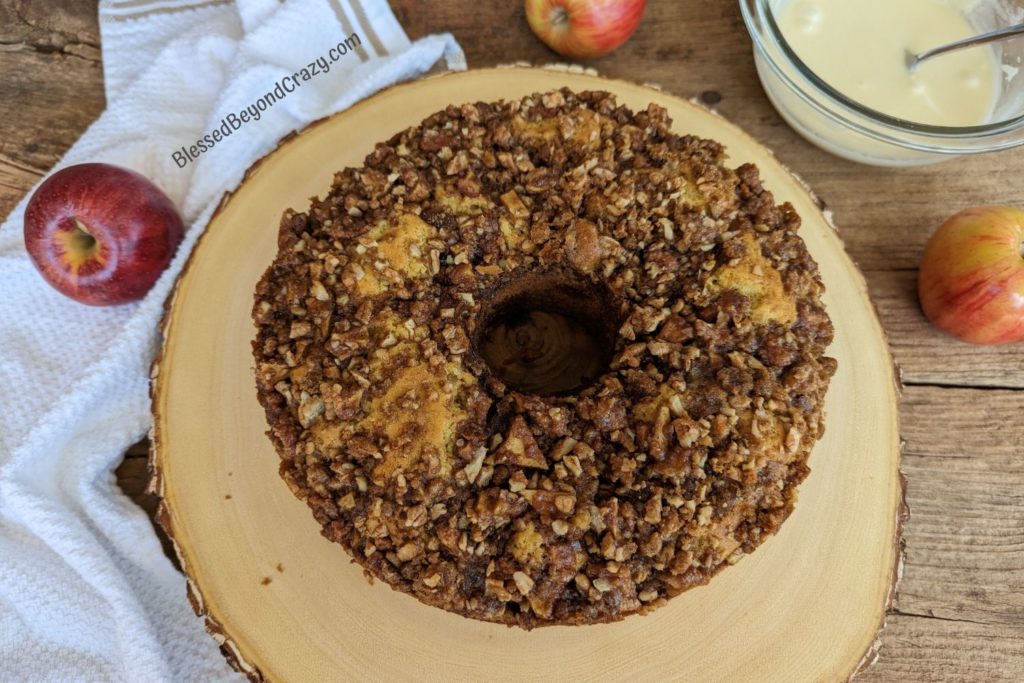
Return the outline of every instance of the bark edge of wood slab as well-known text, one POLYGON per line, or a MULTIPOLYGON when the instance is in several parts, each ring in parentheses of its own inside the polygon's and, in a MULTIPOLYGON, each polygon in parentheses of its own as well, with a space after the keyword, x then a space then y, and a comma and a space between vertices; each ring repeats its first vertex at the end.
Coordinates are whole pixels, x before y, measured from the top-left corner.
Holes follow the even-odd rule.
POLYGON ((652 88, 571 71, 505 67, 445 75, 395 86, 288 137, 248 170, 238 189, 224 197, 169 296, 162 328, 164 342, 152 370, 151 490, 162 498, 157 518, 172 541, 186 574, 189 601, 234 667, 253 680, 368 679, 512 680, 546 675, 568 680, 673 678, 740 681, 846 680, 870 665, 877 653, 877 639, 894 596, 901 562, 901 527, 905 512, 897 410, 898 376, 864 281, 812 193, 747 134, 706 109, 652 88), (265 417, 256 400, 249 344, 255 333, 250 317, 254 283, 274 257, 280 213, 326 191, 336 170, 360 164, 373 145, 449 104, 514 97, 558 87, 609 90, 634 111, 653 101, 669 109, 674 131, 710 137, 726 145, 730 166, 754 161, 779 202, 791 201, 803 219, 802 236, 820 267, 827 289, 825 302, 837 330, 830 352, 840 363, 826 402, 826 433, 810 457, 811 474, 800 488, 796 509, 776 536, 705 585, 678 596, 652 614, 595 626, 543 628, 529 632, 467 619, 422 604, 379 583, 370 584, 342 548, 323 539, 305 503, 294 498, 277 473, 278 456, 266 435, 265 417))

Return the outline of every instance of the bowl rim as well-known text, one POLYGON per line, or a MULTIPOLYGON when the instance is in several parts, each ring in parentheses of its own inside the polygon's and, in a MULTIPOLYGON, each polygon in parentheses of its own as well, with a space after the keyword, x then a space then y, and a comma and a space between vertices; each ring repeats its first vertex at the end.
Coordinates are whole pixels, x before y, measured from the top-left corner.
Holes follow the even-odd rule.
POLYGON ((933 144, 943 141, 965 143, 986 141, 991 144, 973 150, 980 152, 1006 148, 1024 144, 1024 135, 1019 139, 1005 139, 997 142, 988 139, 1024 129, 1024 113, 1013 118, 970 126, 944 126, 918 123, 886 114, 861 104, 835 89, 815 73, 797 54, 785 38, 776 20, 769 0, 740 0, 741 13, 756 50, 779 78, 806 102, 831 118, 838 118, 845 124, 877 139, 924 151, 964 154, 972 151, 971 147, 958 146, 938 149, 933 144), (826 107, 782 67, 769 51, 762 26, 767 32, 790 65, 819 93, 846 112, 839 111, 826 107), (914 142, 898 135, 900 133, 928 138, 929 143, 914 142), (844 113, 865 118, 881 130, 850 119, 844 113))

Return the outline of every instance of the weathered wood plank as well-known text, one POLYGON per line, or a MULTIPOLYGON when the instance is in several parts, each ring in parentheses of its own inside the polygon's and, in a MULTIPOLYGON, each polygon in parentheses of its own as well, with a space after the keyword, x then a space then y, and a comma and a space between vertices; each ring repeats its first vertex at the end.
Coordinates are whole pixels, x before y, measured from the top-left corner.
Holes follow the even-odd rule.
POLYGON ((901 404, 902 434, 907 443, 902 467, 907 477, 911 517, 905 528, 906 561, 895 609, 882 636, 879 662, 862 677, 866 681, 1024 681, 1024 457, 1024 438, 1017 424, 1024 407, 1024 392, 907 386, 901 404))
POLYGON ((947 459, 942 461, 951 466, 953 459, 963 459, 970 466, 1018 475, 1024 470, 1024 430, 1020 429, 1024 413, 1024 391, 953 389, 911 386, 905 388, 901 402, 901 434, 906 441, 905 453, 947 459))
POLYGON ((5 218, 19 201, 38 180, 42 178, 44 171, 28 168, 15 163, 11 160, 0 155, 0 219, 5 218))
POLYGON ((902 467, 908 480, 908 500, 913 516, 907 528, 906 572, 899 593, 899 611, 949 619, 1016 626, 1024 636, 1024 445, 1014 423, 1024 411, 1024 392, 980 391, 909 387, 904 402, 904 436, 908 443, 902 467), (952 400, 961 409, 950 410, 952 400))
POLYGON ((971 620, 979 623, 1013 625, 1024 635, 1024 471, 1019 458, 1006 458, 977 452, 973 457, 949 458, 933 455, 906 454, 902 466, 908 479, 908 499, 914 517, 907 530, 906 571, 899 592, 898 609, 904 612, 954 620, 971 620))
POLYGON ((96 53, 92 58, 98 58, 100 37, 95 0, 0 0, 0 45, 11 45, 20 42, 43 51, 75 51, 81 48, 92 48, 96 53))
POLYGON ((4 74, 0 88, 0 154, 22 166, 46 171, 80 135, 102 110, 104 102, 100 61, 86 60, 57 52, 47 53, 26 47, 0 52, 0 73, 4 74))
POLYGON ((117 482, 123 493, 144 510, 149 518, 161 543, 164 553, 180 571, 180 565, 173 546, 160 525, 154 522, 160 498, 147 492, 147 486, 149 482, 148 455, 149 444, 148 440, 144 440, 129 449, 125 458, 115 471, 117 482))
POLYGON ((994 626, 934 618, 896 614, 889 617, 879 658, 875 665, 856 679, 858 683, 1018 683, 1024 679, 1024 634, 1020 629, 1007 626, 994 626))
MULTIPOLYGON (((866 277, 870 293, 889 337, 892 350, 907 384, 920 383, 962 386, 1024 388, 1024 344, 1018 344, 990 347, 962 343, 931 326, 921 311, 917 295, 917 271, 866 271, 866 277)), ((1017 433, 1022 435, 1022 428, 1018 422, 1017 433)))
POLYGON ((65 0, 0 0, 0 154, 0 217, 5 217, 26 192, 63 154, 103 109, 104 99, 99 43, 99 32, 94 2, 69 2, 65 0))

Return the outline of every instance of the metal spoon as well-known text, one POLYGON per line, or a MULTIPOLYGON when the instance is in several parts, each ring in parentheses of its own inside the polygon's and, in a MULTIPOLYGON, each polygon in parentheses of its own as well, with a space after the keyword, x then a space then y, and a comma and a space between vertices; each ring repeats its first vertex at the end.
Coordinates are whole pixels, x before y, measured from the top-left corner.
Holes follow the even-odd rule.
POLYGON ((921 62, 935 56, 968 47, 1004 40, 1024 34, 1024 24, 1016 25, 992 31, 979 35, 943 45, 917 54, 906 50, 906 63, 909 71, 913 72, 921 62))

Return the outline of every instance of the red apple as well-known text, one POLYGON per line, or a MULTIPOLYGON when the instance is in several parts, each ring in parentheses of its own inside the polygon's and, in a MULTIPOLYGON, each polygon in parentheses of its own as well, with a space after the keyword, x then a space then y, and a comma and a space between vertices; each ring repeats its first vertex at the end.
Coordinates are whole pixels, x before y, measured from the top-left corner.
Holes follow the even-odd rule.
POLYGON ((87 163, 67 167, 55 173, 42 183, 29 200, 24 217, 24 237, 29 256, 46 281, 62 293, 80 302, 92 305, 122 304, 142 298, 167 266, 183 237, 183 224, 175 206, 163 192, 145 177, 128 169, 102 163, 87 163))
POLYGON ((953 216, 934 233, 927 244, 920 267, 918 284, 920 301, 926 317, 937 327, 964 341, 981 344, 1002 344, 1024 340, 1024 211, 1007 207, 980 207, 965 210, 953 216))
POLYGON ((533 32, 553 50, 566 57, 578 59, 589 59, 604 55, 620 46, 631 36, 639 24, 647 0, 526 0, 525 6, 527 19, 533 32))

